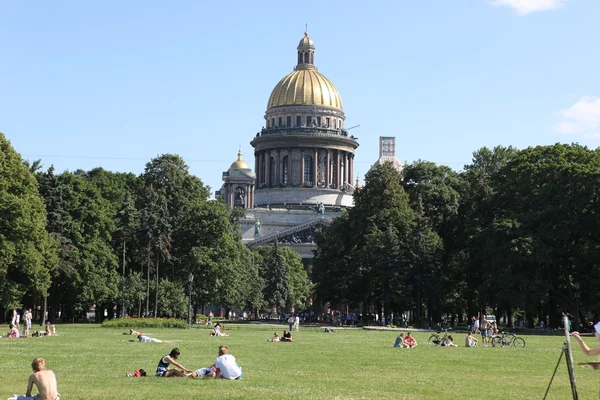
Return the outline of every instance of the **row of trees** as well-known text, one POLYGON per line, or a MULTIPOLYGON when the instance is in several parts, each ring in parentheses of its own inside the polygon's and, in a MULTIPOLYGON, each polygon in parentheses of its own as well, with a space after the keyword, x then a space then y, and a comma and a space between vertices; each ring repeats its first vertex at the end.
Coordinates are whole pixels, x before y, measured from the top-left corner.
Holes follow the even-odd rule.
POLYGON ((129 173, 114 173, 98 168, 92 170, 56 173, 52 167, 43 173, 39 162, 25 163, 0 132, 0 275, 0 307, 5 311, 14 308, 47 309, 51 320, 60 313, 62 320, 71 321, 83 318, 92 305, 96 305, 98 321, 103 318, 102 309, 112 309, 117 304, 129 314, 152 316, 181 316, 187 314, 188 276, 193 275, 192 298, 195 311, 208 304, 252 310, 303 308, 308 297, 308 279, 298 255, 284 248, 273 247, 250 250, 242 244, 239 226, 240 211, 230 212, 223 202, 209 199, 209 190, 200 179, 190 174, 187 166, 179 156, 168 154, 152 159, 140 176, 129 173))
POLYGON ((453 322, 464 315, 494 313, 512 323, 517 316, 531 327, 540 320, 559 327, 561 312, 567 312, 574 316, 575 323, 597 320, 600 315, 599 292, 593 288, 600 283, 600 237, 599 230, 600 196, 600 151, 577 145, 558 144, 518 150, 511 147, 482 148, 474 153, 472 163, 458 173, 447 167, 424 161, 413 162, 400 173, 387 163, 367 173, 365 186, 355 193, 355 207, 333 222, 332 226, 319 237, 313 274, 318 299, 340 306, 373 308, 386 313, 411 311, 418 324, 438 323, 447 315, 453 322))

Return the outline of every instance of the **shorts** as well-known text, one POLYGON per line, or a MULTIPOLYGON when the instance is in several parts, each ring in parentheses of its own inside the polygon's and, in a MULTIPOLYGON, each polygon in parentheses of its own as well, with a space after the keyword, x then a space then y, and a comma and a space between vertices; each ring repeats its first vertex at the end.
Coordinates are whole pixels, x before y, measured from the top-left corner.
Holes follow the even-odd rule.
POLYGON ((156 375, 158 377, 164 377, 166 375, 167 369, 167 368, 160 366, 157 368, 156 375))
POLYGON ((484 337, 488 336, 488 330, 481 330, 481 336, 484 337))
POLYGON ((27 329, 31 329, 31 325, 32 326, 30 319, 29 321, 26 321, 26 327, 27 329))

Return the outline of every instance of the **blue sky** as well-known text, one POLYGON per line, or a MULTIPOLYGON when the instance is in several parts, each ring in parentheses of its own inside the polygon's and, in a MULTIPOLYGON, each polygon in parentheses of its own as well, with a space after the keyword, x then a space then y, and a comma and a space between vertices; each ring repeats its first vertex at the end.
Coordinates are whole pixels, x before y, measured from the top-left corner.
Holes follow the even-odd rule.
POLYGON ((303 35, 305 22, 316 47, 315 64, 340 90, 347 118, 346 127, 361 124, 352 133, 359 138, 355 170, 363 175, 378 156, 378 136, 396 136, 397 157, 403 161, 428 160, 460 170, 477 148, 501 144, 520 147, 559 142, 578 142, 596 148, 600 143, 600 55, 598 51, 600 0, 477 0, 379 1, 369 5, 362 1, 170 1, 0 1, 0 129, 25 159, 42 159, 45 168, 53 163, 58 171, 95 168, 141 173, 147 160, 166 152, 181 154, 195 174, 215 190, 221 186, 221 174, 235 159, 240 145, 248 164, 254 166, 250 140, 264 124, 264 112, 272 87, 295 66, 297 44, 303 35))

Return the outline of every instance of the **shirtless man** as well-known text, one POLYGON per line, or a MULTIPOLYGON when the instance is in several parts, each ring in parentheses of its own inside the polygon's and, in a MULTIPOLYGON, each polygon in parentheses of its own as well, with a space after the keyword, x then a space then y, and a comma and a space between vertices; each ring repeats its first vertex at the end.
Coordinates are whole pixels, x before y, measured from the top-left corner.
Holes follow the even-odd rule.
POLYGON ((45 360, 42 358, 37 358, 33 360, 32 365, 33 374, 29 376, 28 388, 25 396, 19 396, 16 400, 60 400, 60 395, 57 391, 57 381, 54 372, 50 370, 46 370, 45 360), (35 396, 31 396, 32 390, 34 383, 39 393, 35 396))

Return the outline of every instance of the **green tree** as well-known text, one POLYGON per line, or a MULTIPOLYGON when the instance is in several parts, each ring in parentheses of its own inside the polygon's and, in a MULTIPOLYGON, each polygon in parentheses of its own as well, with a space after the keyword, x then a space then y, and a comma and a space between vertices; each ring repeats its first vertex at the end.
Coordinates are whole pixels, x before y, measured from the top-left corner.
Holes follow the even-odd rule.
POLYGON ((0 216, 0 285, 0 306, 5 310, 22 304, 25 294, 46 295, 51 283, 51 272, 56 268, 57 260, 54 243, 46 231, 46 213, 43 200, 39 194, 35 177, 31 171, 25 166, 21 157, 13 148, 4 135, 0 132, 0 216))

